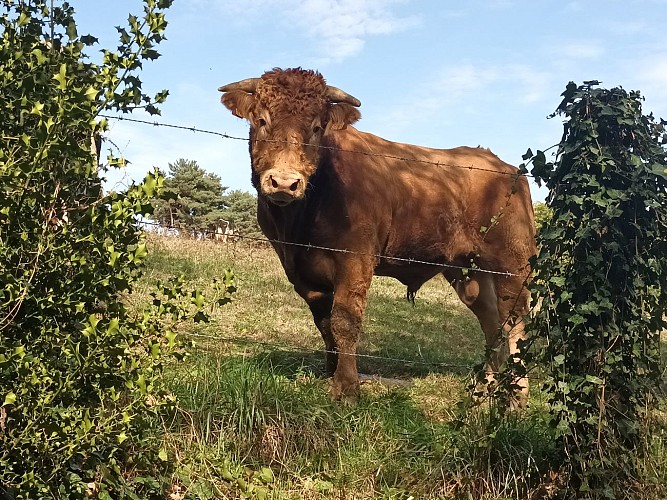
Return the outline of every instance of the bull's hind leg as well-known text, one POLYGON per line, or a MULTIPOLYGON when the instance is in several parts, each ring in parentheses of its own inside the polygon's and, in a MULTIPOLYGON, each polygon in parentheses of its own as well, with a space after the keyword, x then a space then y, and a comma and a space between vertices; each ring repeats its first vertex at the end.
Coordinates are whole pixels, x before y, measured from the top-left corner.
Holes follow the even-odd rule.
MULTIPOLYGON (((528 314, 530 305, 530 293, 526 286, 525 280, 518 276, 512 276, 508 277, 496 276, 495 280, 498 299, 498 311, 502 320, 503 336, 507 338, 507 346, 508 352, 502 362, 506 360, 508 356, 512 357, 514 362, 521 362, 520 356, 520 342, 525 340, 524 316, 528 314)), ((518 388, 511 403, 516 407, 523 407, 527 404, 528 396, 528 379, 524 377, 519 377, 512 382, 518 388)))
MULTIPOLYGON (((514 310, 523 314, 522 309, 513 307, 518 305, 516 292, 512 293, 514 281, 503 284, 503 280, 512 280, 512 278, 496 277, 489 274, 478 273, 468 279, 451 281, 463 303, 468 306, 478 319, 485 336, 488 353, 485 370, 487 382, 491 383, 495 381, 495 376, 510 355, 518 352, 517 341, 523 338, 523 323, 520 316, 516 319, 510 313, 514 310)), ((527 381, 523 379, 516 381, 520 388, 520 394, 509 403, 513 406, 524 406, 527 395, 527 381)))

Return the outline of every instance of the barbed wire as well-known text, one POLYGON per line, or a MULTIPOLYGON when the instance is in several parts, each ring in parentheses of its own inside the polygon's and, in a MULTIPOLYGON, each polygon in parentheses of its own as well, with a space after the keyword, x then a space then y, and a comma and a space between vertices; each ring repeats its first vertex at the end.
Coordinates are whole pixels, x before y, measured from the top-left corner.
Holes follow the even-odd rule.
POLYGON ((342 353, 338 351, 301 346, 275 343, 257 340, 244 337, 229 337, 209 335, 186 332, 184 335, 191 337, 233 344, 247 344, 276 349, 287 349, 294 352, 301 351, 305 351, 317 354, 335 354, 339 356, 353 356, 357 358, 361 358, 407 364, 416 364, 428 366, 436 366, 442 368, 464 369, 470 371, 475 368, 476 364, 461 364, 399 358, 368 354, 358 353, 342 353))
MULTIPOLYGON (((505 271, 498 271, 480 268, 473 266, 465 266, 427 261, 423 260, 403 257, 385 255, 380 253, 368 253, 345 249, 341 249, 306 243, 292 242, 272 238, 241 235, 236 233, 226 235, 229 238, 235 238, 274 244, 281 244, 309 249, 318 250, 369 257, 373 257, 378 259, 391 260, 413 264, 424 265, 459 270, 463 272, 476 272, 503 276, 508 277, 521 277, 522 275, 505 271)), ((154 221, 139 221, 139 224, 173 230, 184 231, 189 229, 175 226, 166 226, 154 221)), ((192 229, 192 231, 203 234, 209 234, 214 235, 221 234, 207 229, 192 229)))
MULTIPOLYGON (((253 138, 253 142, 263 142, 306 146, 333 151, 364 155, 366 156, 375 157, 447 167, 458 168, 493 173, 503 175, 521 177, 534 178, 534 176, 525 171, 517 169, 517 172, 509 172, 466 165, 455 164, 439 161, 430 160, 393 155, 368 151, 351 150, 332 146, 319 145, 295 141, 287 141, 271 139, 261 139, 253 138)), ((240 137, 217 131, 203 129, 193 126, 186 126, 119 116, 115 116, 100 114, 99 116, 103 118, 149 125, 159 127, 170 128, 189 131, 195 133, 201 133, 218 136, 224 139, 247 141, 251 140, 247 137, 240 137)), ((548 150, 555 146, 551 146, 548 150)))
MULTIPOLYGON (((459 270, 466 272, 474 271, 483 273, 506 276, 522 276, 508 271, 497 271, 484 269, 473 266, 460 266, 451 264, 437 263, 416 259, 376 254, 369 254, 346 249, 338 249, 305 243, 291 242, 274 239, 253 237, 241 235, 233 235, 239 238, 258 241, 263 241, 274 244, 280 244, 340 253, 350 254, 422 265, 426 265, 459 270)), ((331 146, 315 145, 307 143, 290 141, 283 141, 268 139, 252 139, 258 142, 266 142, 312 146, 324 149, 369 156, 422 163, 440 166, 444 166, 495 173, 512 176, 516 179, 522 176, 533 177, 526 172, 521 170, 514 172, 505 172, 477 167, 470 165, 460 165, 428 160, 364 151, 348 150, 331 146)), ((195 133, 203 133, 217 136, 225 139, 249 141, 249 138, 236 136, 221 132, 203 129, 193 126, 186 126, 119 116, 101 114, 100 117, 149 125, 159 127, 172 128, 180 130, 185 130, 195 133)), ((182 230, 176 227, 165 227, 169 229, 182 230)))
MULTIPOLYGON (((237 338, 199 334, 188 332, 184 334, 193 337, 236 344, 244 344, 257 345, 273 349, 288 349, 292 351, 307 351, 312 353, 329 354, 335 354, 341 356, 348 356, 407 364, 420 365, 461 370, 465 370, 467 375, 472 375, 482 364, 462 364, 417 360, 358 353, 345 353, 324 349, 317 349, 255 340, 247 337, 237 337, 237 338)), ((351 251, 311 245, 287 242, 265 238, 228 234, 229 239, 236 238, 269 243, 280 243, 330 251, 366 255, 371 255, 351 251)), ((396 258, 414 263, 419 263, 437 266, 452 267, 458 269, 475 270, 495 274, 521 276, 515 274, 450 265, 410 259, 396 258)), ((166 227, 152 221, 141 221, 141 224, 160 227, 166 227)), ((195 230, 202 234, 221 234, 207 229, 195 230)), ((509 315, 499 327, 499 331, 503 330, 510 319, 509 315)), ((502 371, 490 371, 485 368, 485 372, 493 374, 502 373, 502 371)), ((537 378, 526 373, 525 378, 533 380, 537 378)), ((182 228, 171 226, 165 226, 170 229, 182 230, 182 228)), ((376 254, 375 256, 391 259, 395 257, 380 256, 376 254)), ((524 276, 524 287, 529 276, 524 276)))
MULTIPOLYGON (((358 353, 343 353, 338 351, 286 344, 282 344, 257 340, 246 337, 231 337, 208 335, 191 332, 183 332, 184 336, 225 343, 239 345, 243 344, 264 347, 271 349, 289 350, 296 353, 301 352, 306 352, 314 354, 329 354, 381 361, 388 361, 396 363, 434 367, 445 369, 459 370, 459 373, 471 376, 478 371, 483 371, 488 374, 499 374, 504 373, 503 370, 488 370, 483 360, 477 363, 451 363, 390 357, 370 354, 358 353)), ((530 374, 531 368, 526 373, 525 378, 532 380, 540 380, 540 377, 530 374)))

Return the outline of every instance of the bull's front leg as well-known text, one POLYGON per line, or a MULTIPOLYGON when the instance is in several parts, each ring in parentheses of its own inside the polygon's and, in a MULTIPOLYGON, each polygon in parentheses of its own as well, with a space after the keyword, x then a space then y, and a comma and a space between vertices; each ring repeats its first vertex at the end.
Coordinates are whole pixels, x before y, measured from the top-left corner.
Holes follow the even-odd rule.
POLYGON ((367 302, 367 294, 371 283, 373 267, 371 263, 361 262, 352 263, 348 261, 337 269, 334 298, 330 324, 334 342, 337 348, 338 355, 337 366, 331 382, 331 392, 333 397, 337 399, 356 400, 359 395, 359 379, 357 365, 357 344, 361 334, 363 317, 367 302))
POLYGON ((297 292, 307 303, 312 313, 314 322, 320 333, 324 341, 326 349, 325 356, 325 366, 327 375, 330 377, 334 376, 338 361, 337 347, 333 335, 331 328, 331 319, 333 303, 333 292, 318 291, 304 286, 295 286, 297 292))

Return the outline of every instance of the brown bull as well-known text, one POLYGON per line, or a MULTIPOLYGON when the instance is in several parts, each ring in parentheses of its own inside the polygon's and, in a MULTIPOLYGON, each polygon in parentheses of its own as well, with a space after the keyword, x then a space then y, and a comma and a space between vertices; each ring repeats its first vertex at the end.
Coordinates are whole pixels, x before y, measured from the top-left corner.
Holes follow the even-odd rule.
MULTIPOLYGON (((252 78, 220 87, 222 103, 236 116, 249 120, 252 181, 258 193, 258 222, 265 235, 271 239, 290 282, 309 306, 327 349, 326 364, 335 397, 354 397, 358 394, 359 380, 355 355, 372 275, 392 276, 407 286, 408 294, 413 294, 428 280, 441 272, 480 321, 490 352, 486 370, 490 377, 512 353, 517 352, 517 341, 523 337, 522 315, 528 312, 529 294, 524 285, 530 272, 528 260, 535 252, 533 210, 527 181, 517 170, 483 148, 434 149, 392 142, 351 127, 360 117, 358 100, 341 90, 327 85, 320 73, 299 69, 272 70, 257 78, 252 78), (323 247, 346 250, 342 252, 312 247, 323 247)), ((522 380, 522 400, 527 390, 526 380, 522 380)))

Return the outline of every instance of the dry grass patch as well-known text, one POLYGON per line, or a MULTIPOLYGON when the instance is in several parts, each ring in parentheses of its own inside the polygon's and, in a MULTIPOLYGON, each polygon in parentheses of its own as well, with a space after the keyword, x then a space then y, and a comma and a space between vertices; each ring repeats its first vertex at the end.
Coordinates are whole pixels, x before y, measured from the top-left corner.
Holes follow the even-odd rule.
MULTIPOLYGON (((211 311, 211 324, 198 327, 197 333, 220 339, 220 350, 230 350, 222 344, 231 340, 247 349, 253 342, 273 345, 278 350, 291 351, 296 350, 313 351, 323 358, 324 346, 308 308, 289 283, 273 249, 267 246, 241 243, 219 244, 213 242, 151 236, 149 240, 150 260, 144 283, 148 284, 181 273, 198 286, 208 288, 210 279, 222 275, 227 267, 234 270, 239 287, 230 305, 211 311)), ((359 368, 364 373, 401 378, 437 373, 466 373, 468 367, 482 360, 484 349, 484 338, 476 319, 460 302, 445 279, 437 278, 425 284, 419 292, 414 305, 406 300, 404 286, 390 278, 374 277, 369 294, 369 303, 364 322, 364 333, 359 344, 359 368)), ((206 349, 215 349, 215 340, 207 339, 206 349)), ((138 289, 133 300, 140 303, 142 290, 138 289)))

